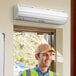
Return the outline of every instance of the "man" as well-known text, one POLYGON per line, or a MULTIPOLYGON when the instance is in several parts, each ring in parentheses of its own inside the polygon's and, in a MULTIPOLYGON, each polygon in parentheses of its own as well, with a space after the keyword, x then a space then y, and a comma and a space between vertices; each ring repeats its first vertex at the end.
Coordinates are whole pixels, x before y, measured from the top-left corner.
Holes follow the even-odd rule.
POLYGON ((40 44, 35 51, 35 58, 38 60, 38 64, 32 69, 22 71, 21 76, 60 76, 58 74, 51 71, 50 72, 50 68, 49 68, 52 61, 52 53, 56 51, 48 44, 40 44))

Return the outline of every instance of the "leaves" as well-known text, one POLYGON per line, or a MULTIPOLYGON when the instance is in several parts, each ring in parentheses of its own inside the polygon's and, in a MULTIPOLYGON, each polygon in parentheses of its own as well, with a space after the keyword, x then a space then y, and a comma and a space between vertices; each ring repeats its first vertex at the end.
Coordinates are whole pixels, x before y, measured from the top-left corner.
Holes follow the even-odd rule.
POLYGON ((40 36, 37 35, 37 33, 27 33, 25 32, 24 34, 20 32, 15 32, 13 35, 13 41, 14 49, 14 53, 13 57, 14 55, 14 60, 17 61, 23 62, 24 64, 31 67, 35 65, 37 62, 35 59, 34 54, 35 54, 35 50, 36 46, 40 43, 40 36))

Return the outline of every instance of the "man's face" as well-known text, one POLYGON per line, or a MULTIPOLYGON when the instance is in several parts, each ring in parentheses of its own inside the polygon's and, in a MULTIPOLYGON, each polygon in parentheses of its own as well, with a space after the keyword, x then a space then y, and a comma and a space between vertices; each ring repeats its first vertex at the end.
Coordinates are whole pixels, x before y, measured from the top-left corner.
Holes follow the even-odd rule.
POLYGON ((49 67, 52 60, 52 52, 49 52, 45 53, 40 53, 39 57, 38 58, 38 62, 40 66, 45 67, 49 67))

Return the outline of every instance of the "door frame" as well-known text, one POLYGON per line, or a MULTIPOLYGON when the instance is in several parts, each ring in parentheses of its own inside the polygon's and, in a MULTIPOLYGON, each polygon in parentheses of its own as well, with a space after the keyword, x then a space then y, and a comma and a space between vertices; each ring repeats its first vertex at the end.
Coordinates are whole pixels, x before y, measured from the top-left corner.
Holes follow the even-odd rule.
POLYGON ((71 0, 71 76, 76 76, 76 0, 71 0))

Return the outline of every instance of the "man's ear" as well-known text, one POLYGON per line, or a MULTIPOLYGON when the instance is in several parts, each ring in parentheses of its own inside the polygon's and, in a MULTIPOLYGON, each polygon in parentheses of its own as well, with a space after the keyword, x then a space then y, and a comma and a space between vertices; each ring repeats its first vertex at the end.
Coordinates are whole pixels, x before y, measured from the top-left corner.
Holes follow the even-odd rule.
POLYGON ((36 61, 37 59, 38 61, 38 57, 39 58, 37 54, 35 54, 36 61))

